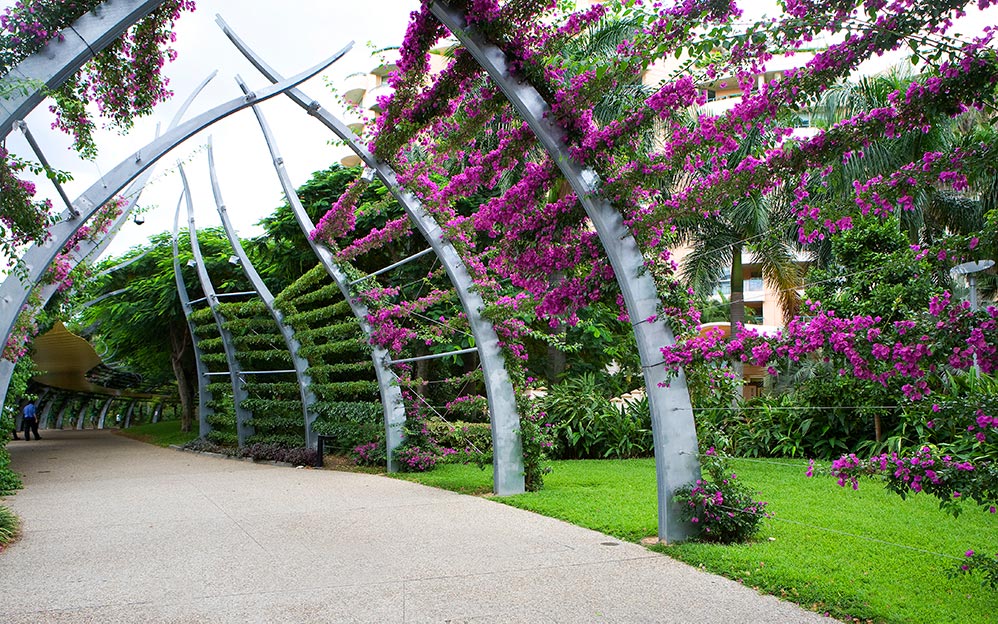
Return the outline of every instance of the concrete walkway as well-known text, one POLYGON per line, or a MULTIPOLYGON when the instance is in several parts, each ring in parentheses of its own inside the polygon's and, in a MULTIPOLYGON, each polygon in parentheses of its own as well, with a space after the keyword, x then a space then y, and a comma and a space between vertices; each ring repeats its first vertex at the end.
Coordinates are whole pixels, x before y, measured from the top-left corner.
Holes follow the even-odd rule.
POLYGON ((5 500, 23 519, 23 538, 0 555, 0 623, 93 622, 262 622, 469 622, 582 623, 587 622, 826 623, 830 620, 606 535, 481 499, 372 475, 285 468, 219 459, 153 447, 102 431, 45 431, 42 441, 9 443, 15 469, 24 474, 25 490, 5 500))

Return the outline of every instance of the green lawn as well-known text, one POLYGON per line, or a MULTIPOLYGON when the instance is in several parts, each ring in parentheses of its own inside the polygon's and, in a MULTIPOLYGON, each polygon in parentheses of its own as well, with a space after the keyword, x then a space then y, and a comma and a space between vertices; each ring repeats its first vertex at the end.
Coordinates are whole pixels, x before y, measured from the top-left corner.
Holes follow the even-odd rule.
POLYGON ((182 445, 198 437, 196 422, 191 432, 180 432, 180 420, 169 420, 154 423, 135 426, 120 430, 115 433, 129 438, 164 447, 172 445, 182 445))
MULTIPOLYGON (((761 494, 774 518, 767 520, 755 541, 745 545, 724 546, 696 543, 653 547, 669 555, 836 617, 894 623, 994 623, 998 615, 998 592, 984 587, 977 578, 946 578, 964 551, 998 552, 998 517, 969 508, 958 520, 940 511, 935 500, 919 495, 904 501, 872 481, 861 484, 859 491, 839 487, 831 477, 805 478, 805 463, 789 460, 774 464, 735 459, 733 466, 741 479, 761 494)), ((572 461, 551 462, 555 471, 545 477, 545 490, 495 500, 634 541, 656 534, 655 473, 652 459, 640 460, 572 461)), ((397 475, 409 480, 466 493, 488 493, 491 488, 491 469, 483 471, 474 466, 444 465, 429 473, 397 475)))

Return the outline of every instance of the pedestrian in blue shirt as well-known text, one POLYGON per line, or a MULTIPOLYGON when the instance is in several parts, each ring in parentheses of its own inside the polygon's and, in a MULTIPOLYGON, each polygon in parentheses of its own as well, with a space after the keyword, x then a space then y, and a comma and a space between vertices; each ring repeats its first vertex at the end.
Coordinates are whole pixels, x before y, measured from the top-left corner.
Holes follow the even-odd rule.
POLYGON ((25 407, 23 412, 22 429, 26 440, 31 440, 31 434, 33 431, 36 440, 40 439, 38 432, 38 423, 36 417, 36 409, 34 403, 28 403, 25 407))

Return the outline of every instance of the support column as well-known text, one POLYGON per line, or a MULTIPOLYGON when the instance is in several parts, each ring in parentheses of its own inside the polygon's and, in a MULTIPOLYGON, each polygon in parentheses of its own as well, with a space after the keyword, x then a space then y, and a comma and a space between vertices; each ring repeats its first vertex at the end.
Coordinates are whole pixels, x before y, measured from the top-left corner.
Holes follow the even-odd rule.
POLYGON ((125 417, 122 424, 122 428, 125 429, 129 428, 131 424, 131 421, 137 401, 133 399, 129 404, 126 413, 125 417))
POLYGON ((672 499, 676 489, 699 478, 698 448, 692 408, 683 371, 669 380, 664 370, 660 348, 675 344, 674 335, 659 313, 660 298, 653 278, 645 269, 645 257, 618 210, 598 194, 598 174, 574 160, 568 148, 563 133, 550 114, 550 106, 532 85, 511 75, 504 52, 490 42, 474 26, 468 26, 464 13, 435 0, 430 0, 430 10, 455 36, 488 74, 527 123, 573 189, 593 224, 609 259, 622 292, 633 327, 643 368, 653 428, 658 492, 659 538, 669 542, 682 541, 692 533, 692 527, 679 519, 679 511, 672 499))
POLYGON ((182 164, 177 165, 182 179, 187 208, 189 235, 193 257, 201 287, 218 328, 227 362, 230 381, 232 387, 238 443, 239 447, 245 446, 249 437, 254 434, 254 429, 249 423, 252 418, 252 412, 243 407, 242 403, 249 398, 241 379, 242 369, 236 355, 236 350, 232 334, 225 325, 226 320, 219 308, 218 297, 208 274, 197 237, 192 197, 184 169, 182 164))
POLYGON ((84 399, 83 404, 78 416, 76 424, 76 430, 83 430, 85 427, 86 419, 90 412, 90 403, 89 399, 84 399))
POLYGON ((113 398, 108 398, 105 402, 101 409, 99 413, 98 420, 96 428, 100 430, 104 429, 105 420, 109 409, 113 401, 113 398))
POLYGON ((243 248, 237 233, 231 223, 221 194, 214 162, 212 143, 209 136, 208 147, 208 157, 210 178, 214 197, 223 228, 237 258, 254 290, 258 295, 276 324, 288 350, 298 383, 302 408, 306 448, 317 449, 317 437, 311 428, 317 416, 314 407, 316 398, 311 388, 311 379, 307 372, 308 362, 299 355, 300 344, 295 337, 293 329, 285 323, 283 313, 274 306, 275 297, 255 269, 243 248))
POLYGON ((54 395, 50 400, 44 402, 44 406, 40 408, 40 413, 38 417, 39 429, 48 429, 49 422, 51 417, 51 412, 54 405, 58 399, 58 395, 54 395))
MULTIPOLYGON (((485 306, 463 261, 451 243, 445 239, 442 229, 426 211, 415 196, 401 188, 394 172, 387 163, 377 160, 346 125, 296 88, 287 95, 332 131, 352 149, 379 178, 402 206, 417 229, 431 247, 445 269, 467 316, 482 366, 490 415, 493 441, 494 489, 499 496, 524 492, 524 474, 520 426, 514 391, 505 368, 505 362, 494 327, 481 313, 485 306)), ((217 16, 216 21, 237 48, 272 82, 280 81, 280 76, 258 56, 217 16)), ((274 141, 258 107, 253 107, 262 128, 276 166, 283 167, 283 161, 276 149, 274 141)), ((315 227, 310 225, 306 235, 315 227)))
POLYGON ((65 413, 70 410, 73 402, 71 398, 67 396, 64 402, 57 413, 56 421, 54 428, 61 430, 63 427, 65 413))

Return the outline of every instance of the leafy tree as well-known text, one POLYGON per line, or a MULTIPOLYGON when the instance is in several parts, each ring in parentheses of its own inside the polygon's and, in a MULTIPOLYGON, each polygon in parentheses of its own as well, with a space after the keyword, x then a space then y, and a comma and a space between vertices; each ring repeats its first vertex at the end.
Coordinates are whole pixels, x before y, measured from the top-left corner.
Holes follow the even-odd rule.
POLYGON ((808 299, 821 302, 826 309, 833 309, 841 316, 849 317, 862 315, 879 316, 887 321, 909 318, 916 312, 925 310, 931 297, 942 291, 934 279, 933 268, 928 261, 917 258, 900 226, 900 219, 896 216, 890 218, 870 217, 854 220, 852 229, 839 233, 831 240, 830 257, 823 268, 813 270, 809 276, 810 283, 805 292, 808 299))

